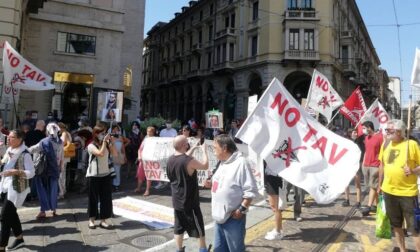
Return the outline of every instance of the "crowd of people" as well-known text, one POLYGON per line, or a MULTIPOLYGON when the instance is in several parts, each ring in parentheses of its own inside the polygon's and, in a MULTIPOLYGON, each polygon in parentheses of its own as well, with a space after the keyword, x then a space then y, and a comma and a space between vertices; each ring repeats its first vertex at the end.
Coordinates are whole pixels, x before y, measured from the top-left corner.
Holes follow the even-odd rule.
MULTIPOLYGON (((1 214, 1 224, 0 251, 5 251, 11 231, 16 238, 9 251, 24 246, 23 233, 17 210, 26 199, 39 201, 40 210, 36 218, 41 219, 57 215, 58 200, 65 197, 71 182, 80 184, 80 192, 86 193, 88 200, 87 212, 89 217, 88 228, 112 229, 113 225, 109 220, 112 216, 112 193, 119 190, 121 183, 121 168, 125 167, 127 173, 136 171, 136 185, 134 192, 148 196, 153 192, 152 181, 146 179, 142 158, 144 139, 151 137, 172 137, 175 153, 169 158, 166 171, 169 182, 157 182, 156 189, 170 185, 175 218, 174 235, 178 251, 185 251, 183 236, 186 231, 189 236, 198 238, 200 251, 207 251, 203 218, 200 207, 197 170, 208 169, 209 163, 206 145, 202 139, 213 139, 213 149, 218 162, 212 176, 206 183, 212 194, 212 216, 215 222, 214 251, 244 251, 245 225, 246 214, 252 201, 258 193, 255 179, 248 164, 235 144, 242 142, 235 137, 240 125, 239 120, 231 120, 229 129, 218 128, 215 121, 210 128, 191 119, 177 130, 168 119, 163 127, 148 126, 145 133, 141 131, 141 122, 133 120, 127 133, 120 125, 98 122, 92 129, 87 119, 83 118, 79 121, 77 129, 70 131, 65 124, 52 119, 24 121, 20 129, 7 131, 0 117, 0 152, 3 168, 0 186, 5 199, 1 214), (203 160, 196 160, 191 156, 197 148, 202 148, 203 160), (197 145, 189 146, 187 138, 197 138, 197 145), (69 165, 73 168, 74 177, 69 176, 69 165), (99 226, 94 222, 99 220, 99 226)), ((364 217, 376 212, 379 193, 384 195, 386 209, 400 250, 405 251, 404 230, 408 231, 414 239, 417 250, 420 251, 420 241, 416 227, 413 208, 417 204, 417 177, 420 173, 420 152, 418 143, 407 138, 405 124, 399 120, 390 120, 384 132, 378 131, 370 121, 363 122, 361 132, 353 127, 345 132, 336 127, 329 129, 354 141, 361 150, 360 168, 354 178, 356 197, 354 204, 364 217), (362 206, 362 180, 369 190, 367 204, 362 206)), ((268 201, 274 215, 275 227, 264 236, 268 240, 283 240, 282 211, 279 201, 280 190, 287 190, 286 201, 290 190, 294 191, 294 220, 302 221, 302 207, 305 203, 305 191, 265 169, 265 187, 268 201)), ((351 205, 349 189, 347 187, 342 206, 347 207, 351 205)))

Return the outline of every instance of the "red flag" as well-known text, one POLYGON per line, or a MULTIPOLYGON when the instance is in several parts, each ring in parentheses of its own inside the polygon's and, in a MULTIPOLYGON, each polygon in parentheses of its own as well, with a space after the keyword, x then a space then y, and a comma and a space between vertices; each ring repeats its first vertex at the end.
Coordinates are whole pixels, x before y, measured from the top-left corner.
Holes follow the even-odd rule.
POLYGON ((347 118, 352 124, 353 125, 357 125, 364 113, 367 109, 362 95, 360 90, 358 86, 350 96, 345 102, 343 106, 341 107, 340 112, 343 116, 347 118))

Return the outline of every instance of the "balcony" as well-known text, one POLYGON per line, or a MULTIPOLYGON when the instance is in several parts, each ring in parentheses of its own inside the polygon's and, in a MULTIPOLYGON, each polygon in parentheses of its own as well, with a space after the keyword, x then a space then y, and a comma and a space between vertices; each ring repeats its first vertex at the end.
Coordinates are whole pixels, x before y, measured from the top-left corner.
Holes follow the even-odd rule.
POLYGON ((318 51, 308 50, 286 50, 285 53, 285 60, 300 60, 315 61, 319 61, 319 53, 318 51))
POLYGON ((201 77, 201 70, 197 69, 189 71, 186 75, 186 78, 189 80, 196 79, 201 77))
POLYGON ((181 51, 177 52, 175 54, 175 60, 181 60, 184 55, 185 54, 181 51))
POLYGON ((216 64, 213 65, 213 72, 232 72, 233 68, 233 63, 229 61, 224 61, 226 62, 223 62, 216 64))
POLYGON ((340 34, 340 38, 342 43, 349 44, 353 44, 351 43, 356 42, 356 36, 354 36, 354 34, 350 31, 341 31, 340 34))
POLYGON ((319 20, 319 18, 315 10, 307 9, 290 9, 286 11, 285 12, 285 20, 319 20))
POLYGON ((217 32, 216 33, 215 39, 218 40, 216 39, 221 39, 221 38, 229 36, 234 37, 235 35, 235 28, 227 27, 229 28, 226 28, 217 32))
POLYGON ((197 43, 193 45, 192 50, 193 53, 200 53, 202 49, 202 45, 201 43, 197 43))
POLYGON ((357 74, 357 68, 355 63, 355 59, 342 59, 341 61, 343 69, 343 75, 349 77, 355 77, 357 74))

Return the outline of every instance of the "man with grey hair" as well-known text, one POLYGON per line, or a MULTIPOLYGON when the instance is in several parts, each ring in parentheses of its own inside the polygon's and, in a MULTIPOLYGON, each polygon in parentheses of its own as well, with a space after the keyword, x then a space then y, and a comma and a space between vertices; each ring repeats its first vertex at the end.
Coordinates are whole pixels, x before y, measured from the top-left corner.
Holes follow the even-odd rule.
POLYGON ((199 252, 207 252, 205 239, 204 222, 202 213, 200 208, 197 170, 207 170, 209 165, 206 144, 201 145, 203 156, 203 161, 199 161, 191 157, 193 151, 200 146, 198 144, 191 148, 190 147, 187 139, 183 134, 174 138, 173 145, 176 153, 169 158, 167 164, 167 177, 169 178, 172 191, 172 200, 175 218, 174 231, 175 240, 177 247, 177 251, 182 252, 186 250, 183 246, 183 236, 186 231, 190 237, 199 238, 199 252))
POLYGON ((258 194, 256 181, 248 162, 245 158, 238 150, 234 142, 230 136, 226 134, 222 134, 215 137, 213 145, 216 158, 220 160, 220 164, 212 179, 212 184, 211 188, 212 194, 212 216, 215 221, 215 232, 214 251, 245 251, 245 246, 244 242, 246 230, 245 228, 246 214, 252 201, 258 194))
POLYGON ((406 125, 400 120, 395 119, 388 122, 385 130, 386 134, 387 144, 382 145, 378 158, 381 162, 379 173, 378 193, 382 190, 384 197, 386 212, 391 222, 400 251, 406 251, 404 237, 404 233, 402 227, 404 219, 407 225, 407 230, 411 232, 414 240, 417 251, 420 251, 420 243, 419 230, 415 228, 415 219, 413 209, 417 201, 418 192, 417 177, 420 173, 420 150, 418 144, 413 140, 409 140, 405 138, 406 125))

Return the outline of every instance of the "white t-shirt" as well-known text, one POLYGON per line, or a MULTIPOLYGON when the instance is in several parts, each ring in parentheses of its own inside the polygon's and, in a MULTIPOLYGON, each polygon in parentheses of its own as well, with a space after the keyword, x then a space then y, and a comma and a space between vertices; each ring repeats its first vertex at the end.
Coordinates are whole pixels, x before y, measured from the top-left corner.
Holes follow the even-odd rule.
MULTIPOLYGON (((104 177, 108 175, 109 175, 110 171, 109 166, 109 152, 107 148, 105 148, 104 154, 102 157, 93 155, 93 151, 97 152, 100 150, 92 143, 88 145, 89 161, 94 162, 97 160, 97 171, 90 171, 88 166, 86 177, 91 177, 89 176, 98 177, 104 177)), ((91 167, 92 169, 96 169, 96 165, 92 165, 91 167)))

